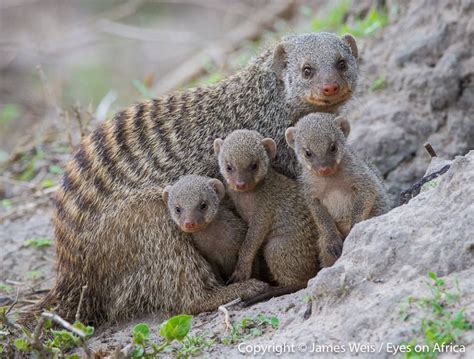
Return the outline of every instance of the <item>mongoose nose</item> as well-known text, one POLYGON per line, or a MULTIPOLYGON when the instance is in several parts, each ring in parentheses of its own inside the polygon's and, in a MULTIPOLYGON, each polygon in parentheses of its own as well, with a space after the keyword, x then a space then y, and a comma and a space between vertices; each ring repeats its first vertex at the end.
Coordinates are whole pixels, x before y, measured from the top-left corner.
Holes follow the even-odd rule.
POLYGON ((325 176, 331 174, 332 170, 332 168, 330 167, 320 167, 319 170, 319 174, 325 176))
POLYGON ((328 83, 323 86, 323 92, 325 96, 332 96, 338 94, 339 90, 339 85, 335 82, 333 83, 328 83))
POLYGON ((187 229, 193 229, 196 225, 196 223, 189 221, 185 221, 184 226, 187 229))
POLYGON ((246 183, 244 182, 237 181, 236 180, 235 185, 238 190, 244 190, 246 187, 246 183))

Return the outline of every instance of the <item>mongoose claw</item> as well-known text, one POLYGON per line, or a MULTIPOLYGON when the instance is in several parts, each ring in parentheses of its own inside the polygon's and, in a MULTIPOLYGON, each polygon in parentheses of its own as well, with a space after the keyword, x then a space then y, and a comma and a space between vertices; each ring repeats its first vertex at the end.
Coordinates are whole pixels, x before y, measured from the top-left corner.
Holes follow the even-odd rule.
POLYGON ((238 267, 240 266, 237 266, 230 278, 229 277, 228 283, 233 283, 242 282, 250 279, 251 277, 251 267, 250 270, 245 270, 238 267))
POLYGON ((339 241, 333 243, 329 246, 328 251, 329 253, 337 259, 341 256, 343 247, 343 243, 340 239, 339 241))
POLYGON ((242 301, 246 301, 249 300, 257 295, 264 293, 270 289, 270 285, 269 284, 253 278, 241 283, 241 285, 245 287, 244 288, 240 294, 242 301))

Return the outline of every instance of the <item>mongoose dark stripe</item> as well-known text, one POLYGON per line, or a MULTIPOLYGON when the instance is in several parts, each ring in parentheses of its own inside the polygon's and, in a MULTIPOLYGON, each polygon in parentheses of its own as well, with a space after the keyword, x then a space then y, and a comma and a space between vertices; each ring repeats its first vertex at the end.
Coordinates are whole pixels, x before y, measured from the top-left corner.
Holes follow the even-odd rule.
MULTIPOLYGON (((150 111, 145 111, 145 103, 139 105, 140 107, 134 120, 134 130, 138 135, 138 139, 139 145, 137 146, 139 151, 144 155, 143 157, 147 159, 147 164, 150 166, 153 173, 151 179, 156 182, 160 181, 158 174, 166 170, 166 167, 160 164, 159 160, 155 156, 152 151, 153 151, 153 145, 151 141, 150 135, 149 128, 151 124, 150 111)), ((153 106, 153 103, 148 103, 153 106)))
POLYGON ((154 134, 161 152, 165 161, 168 161, 172 163, 176 163, 179 159, 176 155, 166 133, 162 129, 164 123, 164 119, 161 115, 162 109, 167 110, 169 115, 171 115, 173 111, 174 105, 174 96, 170 95, 165 103, 163 107, 157 104, 158 101, 154 101, 153 112, 153 118, 155 119, 154 130, 154 134))
MULTIPOLYGON (((106 136, 106 132, 104 126, 100 126, 92 135, 92 143, 94 151, 97 155, 99 162, 99 166, 107 171, 108 179, 110 181, 121 185, 124 187, 129 187, 127 186, 135 187, 133 182, 121 169, 118 165, 117 161, 115 161, 115 156, 111 156, 111 151, 106 136)), ((117 159, 119 162, 120 160, 118 157, 117 159)))
POLYGON ((140 166, 140 162, 134 155, 128 143, 128 140, 130 136, 128 132, 128 126, 127 122, 128 118, 123 111, 120 116, 118 116, 115 122, 115 129, 114 133, 116 141, 119 147, 120 151, 119 153, 122 161, 127 168, 125 171, 129 173, 132 172, 135 176, 141 180, 144 180, 145 175, 143 170, 140 166))

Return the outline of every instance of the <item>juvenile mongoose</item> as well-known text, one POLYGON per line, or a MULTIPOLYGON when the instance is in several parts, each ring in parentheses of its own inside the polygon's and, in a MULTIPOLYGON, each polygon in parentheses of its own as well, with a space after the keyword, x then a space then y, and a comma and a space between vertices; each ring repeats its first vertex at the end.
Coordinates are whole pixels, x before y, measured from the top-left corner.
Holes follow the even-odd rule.
POLYGON ((191 235, 181 232, 169 217, 160 195, 164 187, 192 170, 194 174, 215 177, 219 173, 212 151, 212 141, 240 128, 252 129, 276 140, 279 150, 274 165, 279 172, 295 178, 298 165, 293 152, 285 146, 284 131, 302 116, 314 112, 334 112, 349 99, 355 89, 358 75, 356 42, 350 35, 340 37, 329 33, 313 33, 291 36, 265 52, 239 73, 213 85, 174 93, 130 107, 104 123, 84 139, 80 147, 66 167, 63 183, 56 195, 54 220, 57 254, 57 275, 55 287, 35 309, 57 307, 58 314, 73 321, 78 305, 82 286, 87 284, 80 312, 82 321, 123 320, 146 312, 163 311, 195 313, 214 310, 237 297, 248 297, 267 289, 264 284, 255 280, 224 286, 219 284, 206 261, 193 246, 191 235))
POLYGON ((301 119, 296 126, 288 128, 286 132, 286 139, 289 146, 295 151, 302 168, 301 177, 302 191, 320 231, 321 255, 321 261, 324 266, 331 266, 340 255, 342 251, 342 242, 355 224, 363 220, 385 213, 389 209, 386 191, 380 177, 372 166, 355 154, 347 143, 350 127, 349 123, 345 118, 323 113, 308 115, 301 119))
POLYGON ((192 233, 196 248, 212 267, 214 272, 221 283, 225 283, 234 271, 241 245, 246 235, 247 229, 246 223, 225 206, 219 206, 225 195, 225 188, 221 181, 207 177, 193 175, 189 175, 180 178, 173 186, 166 186, 163 192, 163 200, 167 203, 170 214, 175 223, 185 232, 192 233))
POLYGON ((256 131, 238 130, 231 133, 225 140, 215 139, 214 146, 221 173, 227 185, 229 196, 233 201, 238 212, 248 225, 247 235, 241 247, 236 268, 230 279, 235 282, 244 281, 250 278, 253 263, 259 249, 263 244, 263 255, 271 275, 277 285, 289 289, 279 294, 291 292, 306 287, 308 280, 316 275, 319 269, 318 258, 318 235, 308 210, 299 194, 297 182, 273 171, 270 164, 277 151, 276 144, 271 138, 265 138, 256 131))

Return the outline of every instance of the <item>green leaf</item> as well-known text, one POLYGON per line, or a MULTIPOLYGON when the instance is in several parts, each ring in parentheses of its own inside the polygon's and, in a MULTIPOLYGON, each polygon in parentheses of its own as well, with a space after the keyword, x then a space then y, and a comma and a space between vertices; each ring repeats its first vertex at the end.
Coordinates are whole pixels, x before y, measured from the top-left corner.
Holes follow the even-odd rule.
POLYGON ((132 83, 137 90, 146 98, 148 99, 152 99, 153 97, 149 90, 145 85, 144 83, 136 79, 132 81, 132 83))
POLYGON ((14 288, 10 285, 5 283, 0 282, 0 292, 3 292, 8 293, 12 292, 14 288))
POLYGON ((0 149, 0 163, 5 162, 9 159, 10 156, 9 156, 8 152, 5 151, 0 149))
POLYGON ((15 104, 6 104, 0 112, 0 124, 8 124, 20 116, 21 112, 19 107, 15 104))
POLYGON ((428 272, 428 276, 435 281, 436 281, 437 277, 436 273, 431 271, 432 272, 428 272))
POLYGON ((48 179, 46 179, 42 180, 40 184, 41 184, 41 185, 44 189, 53 187, 55 185, 55 181, 51 179, 46 178, 48 179))
POLYGON ((19 350, 27 352, 28 350, 29 352, 29 342, 24 338, 19 338, 14 341, 14 343, 15 347, 19 350))
POLYGON ((12 207, 12 203, 10 199, 4 199, 0 201, 1 206, 6 210, 10 210, 12 207))
POLYGON ((182 341, 186 337, 190 330, 192 325, 192 315, 187 315, 181 314, 183 315, 178 315, 171 318, 161 325, 159 333, 163 337, 169 342, 175 340, 182 341))
POLYGON ((64 171, 60 166, 56 165, 50 165, 48 171, 52 174, 61 175, 65 172, 64 171))
POLYGON ((134 336, 140 334, 145 338, 148 338, 150 333, 150 329, 148 325, 145 323, 140 323, 136 325, 135 325, 132 332, 134 336))
POLYGON ((31 239, 26 241, 26 247, 43 248, 50 247, 53 243, 54 242, 50 239, 46 238, 38 238, 34 239, 31 239))
MULTIPOLYGON (((144 348, 141 346, 137 346, 132 353, 132 358, 139 358, 143 357, 144 353, 144 348)), ((139 334, 143 335, 142 333, 139 334)))
POLYGON ((385 74, 382 74, 378 76, 371 85, 370 87, 370 91, 377 91, 381 89, 385 88, 386 84, 386 79, 385 74))
POLYGON ((35 271, 31 271, 27 272, 27 278, 31 280, 36 280, 42 277, 43 275, 44 274, 40 271, 39 270, 35 271))
POLYGON ((278 328, 280 323, 279 319, 275 316, 273 316, 272 318, 271 316, 270 322, 271 326, 276 329, 277 328, 278 328))

